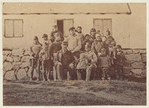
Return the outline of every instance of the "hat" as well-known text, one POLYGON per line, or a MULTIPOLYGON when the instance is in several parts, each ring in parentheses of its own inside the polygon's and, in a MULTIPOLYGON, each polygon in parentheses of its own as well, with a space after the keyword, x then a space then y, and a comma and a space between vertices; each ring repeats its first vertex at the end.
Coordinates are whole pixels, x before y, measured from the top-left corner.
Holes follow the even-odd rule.
POLYGON ((47 34, 43 34, 42 38, 47 38, 49 36, 47 34))
POLYGON ((67 41, 63 41, 62 44, 63 45, 68 45, 68 42, 67 41))
POLYGON ((76 27, 82 29, 82 27, 80 26, 76 27))
POLYGON ((97 29, 93 28, 89 31, 92 32, 96 32, 96 30, 97 29))
POLYGON ((86 34, 85 37, 89 36, 90 38, 90 35, 88 34, 86 34))
POLYGON ((122 49, 121 45, 117 45, 118 50, 119 49, 122 49))
POLYGON ((38 40, 38 37, 36 35, 33 40, 38 40))
POLYGON ((71 27, 69 30, 69 31, 75 29, 75 27, 71 27))

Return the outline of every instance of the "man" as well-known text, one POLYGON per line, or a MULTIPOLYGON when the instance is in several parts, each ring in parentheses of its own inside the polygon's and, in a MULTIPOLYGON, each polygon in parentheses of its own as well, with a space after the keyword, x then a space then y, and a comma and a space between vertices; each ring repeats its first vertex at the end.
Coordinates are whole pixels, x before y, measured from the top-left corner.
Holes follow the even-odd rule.
MULTIPOLYGON (((58 31, 56 31, 52 34, 54 34, 55 41, 52 43, 49 49, 50 58, 53 62, 54 63, 53 70, 53 77, 56 82, 56 73, 57 73, 55 69, 56 58, 57 52, 61 50, 62 47, 61 46, 62 41, 61 40, 61 33, 58 31)), ((59 73, 57 76, 60 81, 61 79, 59 73)))
POLYGON ((105 43, 103 42, 100 34, 96 33, 95 36, 96 37, 93 43, 92 44, 92 51, 95 52, 96 55, 100 56, 101 49, 104 48, 105 48, 105 43))
POLYGON ((57 57, 55 64, 55 68, 57 72, 58 78, 61 82, 62 79, 66 79, 66 76, 68 80, 73 79, 74 79, 74 60, 75 60, 71 52, 67 50, 68 43, 64 41, 63 40, 62 47, 62 48, 59 52, 58 50, 57 57), (67 73, 67 71, 69 71, 70 79, 67 73))
POLYGON ((80 52, 79 52, 81 48, 81 41, 80 37, 75 34, 75 29, 76 28, 72 27, 69 29, 70 35, 68 38, 67 37, 65 41, 69 42, 68 43, 68 50, 71 51, 71 52, 76 59, 80 58, 79 57, 80 52))
POLYGON ((79 80, 81 80, 81 70, 83 69, 84 70, 85 68, 86 72, 86 81, 89 81, 92 75, 93 77, 94 75, 94 73, 96 70, 97 65, 96 67, 97 59, 97 57, 95 53, 91 51, 91 44, 87 42, 85 46, 85 52, 80 54, 80 60, 76 68, 77 70, 78 81, 79 80))
POLYGON ((52 27, 52 31, 50 37, 50 41, 53 43, 55 40, 54 33, 55 31, 59 31, 60 32, 61 40, 62 42, 64 39, 64 38, 62 34, 58 29, 58 26, 57 25, 53 25, 52 27))
POLYGON ((39 53, 41 50, 41 46, 43 46, 39 43, 38 38, 36 35, 33 40, 33 43, 30 47, 30 56, 32 57, 31 62, 31 75, 30 80, 33 80, 33 72, 35 68, 37 73, 38 74, 37 79, 38 80, 40 80, 40 66, 39 57, 39 53))

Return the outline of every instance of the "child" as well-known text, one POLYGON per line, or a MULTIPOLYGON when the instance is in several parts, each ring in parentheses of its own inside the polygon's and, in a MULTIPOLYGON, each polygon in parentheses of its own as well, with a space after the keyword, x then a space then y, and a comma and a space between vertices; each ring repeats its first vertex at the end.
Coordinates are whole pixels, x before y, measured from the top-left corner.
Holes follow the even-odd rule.
POLYGON ((106 44, 106 46, 108 50, 107 49, 109 57, 111 57, 111 62, 114 66, 114 59, 116 59, 116 43, 114 38, 110 35, 110 31, 108 29, 106 32, 106 38, 107 38, 105 42, 106 44))
POLYGON ((50 63, 49 65, 50 61, 49 56, 49 50, 48 52, 49 48, 49 44, 48 43, 44 43, 42 47, 42 49, 39 54, 39 56, 42 66, 42 73, 43 81, 47 81, 46 80, 50 81, 50 77, 49 79, 50 75, 50 63))
POLYGON ((31 76, 30 80, 33 80, 33 72, 35 68, 37 73, 38 73, 37 80, 41 80, 39 79, 40 77, 40 66, 39 57, 39 53, 41 50, 41 46, 42 46, 40 42, 39 41, 37 36, 35 36, 33 42, 33 43, 30 47, 30 56, 32 57, 31 62, 31 76))
POLYGON ((118 79, 122 79, 123 81, 123 65, 125 60, 125 56, 122 50, 122 49, 121 45, 117 45, 117 53, 116 64, 115 62, 116 66, 115 65, 116 69, 116 78, 118 79))
POLYGON ((89 34, 86 34, 85 37, 84 41, 82 42, 82 46, 81 50, 84 51, 85 49, 85 44, 88 42, 92 44, 93 40, 92 37, 91 39, 89 34))
POLYGON ((102 78, 100 79, 104 80, 106 79, 110 80, 111 79, 109 74, 109 70, 108 72, 110 66, 111 66, 110 60, 108 56, 107 55, 106 50, 107 49, 103 48, 101 50, 100 58, 99 56, 98 65, 99 63, 98 67, 100 67, 102 72, 102 78))

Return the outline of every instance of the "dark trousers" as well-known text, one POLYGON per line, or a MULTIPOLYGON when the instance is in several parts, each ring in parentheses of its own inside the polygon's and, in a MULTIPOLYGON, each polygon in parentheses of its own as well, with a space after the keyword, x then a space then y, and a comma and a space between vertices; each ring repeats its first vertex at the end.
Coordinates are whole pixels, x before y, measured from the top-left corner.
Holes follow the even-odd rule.
MULTIPOLYGON (((93 80, 94 75, 96 71, 96 68, 92 65, 89 66, 85 69, 86 73, 86 81, 90 81, 91 77, 93 80)), ((82 75, 81 70, 80 68, 78 71, 77 69, 77 74, 78 80, 82 80, 81 73, 82 75)))
POLYGON ((102 79, 109 79, 110 77, 109 72, 109 68, 107 67, 103 67, 101 68, 102 70, 102 79))
POLYGON ((123 78, 124 71, 123 70, 123 66, 122 65, 118 65, 118 63, 115 67, 116 71, 115 70, 116 77, 118 80, 121 76, 123 78))
POLYGON ((59 80, 66 79, 71 80, 69 79, 73 80, 75 76, 74 68, 68 67, 70 66, 65 66, 63 65, 58 63, 55 67, 54 65, 54 69, 53 74, 54 80, 56 80, 56 75, 57 73, 57 77, 59 80))
POLYGON ((51 67, 53 67, 49 64, 51 63, 50 60, 44 60, 40 63, 42 63, 42 74, 43 80, 50 80, 51 71, 51 67))

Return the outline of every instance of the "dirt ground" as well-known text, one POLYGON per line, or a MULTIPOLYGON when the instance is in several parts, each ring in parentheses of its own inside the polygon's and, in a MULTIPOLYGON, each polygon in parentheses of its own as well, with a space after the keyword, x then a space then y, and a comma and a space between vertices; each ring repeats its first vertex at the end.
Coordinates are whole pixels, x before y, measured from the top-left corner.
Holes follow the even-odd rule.
POLYGON ((119 81, 115 80, 107 81, 103 82, 99 80, 89 81, 90 82, 82 81, 75 81, 77 80, 69 81, 56 82, 52 81, 48 82, 36 81, 25 81, 27 80, 11 81, 5 80, 3 83, 3 105, 6 106, 65 106, 92 105, 146 105, 146 83, 133 82, 125 81, 119 81))

